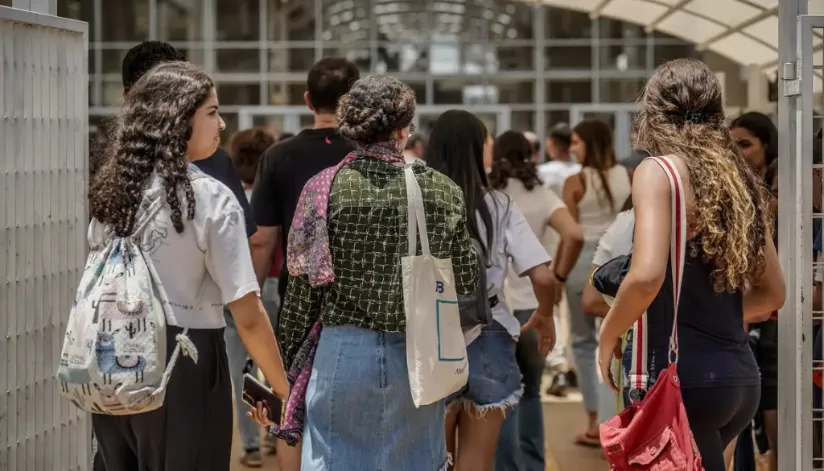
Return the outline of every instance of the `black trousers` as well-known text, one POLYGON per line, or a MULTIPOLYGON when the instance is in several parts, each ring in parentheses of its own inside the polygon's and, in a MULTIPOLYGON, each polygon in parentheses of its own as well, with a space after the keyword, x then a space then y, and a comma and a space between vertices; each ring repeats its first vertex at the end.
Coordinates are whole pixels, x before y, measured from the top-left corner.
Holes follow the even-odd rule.
MULTIPOLYGON (((128 416, 112 416, 93 414, 92 419, 93 429, 99 445, 99 456, 107 471, 228 471, 230 467, 233 427, 232 389, 225 344, 222 329, 190 330, 188 334, 198 350, 198 364, 194 363, 190 358, 181 356, 175 366, 168 384, 164 404, 159 410, 128 416)), ((167 325, 167 351, 171 354, 176 343, 175 336, 184 329, 167 325)))
POLYGON ((696 388, 682 388, 682 396, 690 427, 701 455, 705 471, 725 471, 723 454, 726 447, 751 421, 759 405, 761 389, 760 385, 749 386, 712 387, 696 388))

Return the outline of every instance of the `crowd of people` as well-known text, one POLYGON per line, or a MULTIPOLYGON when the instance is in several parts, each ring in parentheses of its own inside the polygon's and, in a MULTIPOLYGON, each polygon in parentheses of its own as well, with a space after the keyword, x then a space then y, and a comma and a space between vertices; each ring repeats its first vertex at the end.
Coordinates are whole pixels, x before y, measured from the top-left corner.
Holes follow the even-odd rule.
POLYGON ((323 58, 308 71, 304 102, 314 113, 314 125, 294 135, 275 135, 260 127, 236 132, 222 151, 218 93, 212 79, 167 43, 149 41, 132 48, 123 61, 124 106, 94 155, 90 187, 91 245, 110 231, 128 237, 147 201, 166 201, 140 240, 170 298, 169 342, 185 327, 200 353, 198 362, 180 362, 171 375, 163 407, 138 415, 93 416, 97 470, 229 470, 235 415, 245 467, 261 467, 263 453, 276 454, 282 471, 410 470, 541 471, 545 469, 541 380, 549 372, 548 394, 561 395, 576 385, 583 395, 582 429, 569 439, 581 446, 601 448, 598 424, 618 413, 615 402, 636 402, 627 385, 612 384, 612 357, 634 322, 644 316, 648 326, 648 388, 666 365, 668 335, 675 315, 669 283, 670 189, 665 173, 645 156, 670 156, 685 185, 689 247, 677 324, 681 332, 679 373, 686 412, 706 471, 726 471, 734 441, 757 416, 772 449, 773 471, 777 433, 775 312, 784 302, 784 284, 775 249, 776 132, 768 117, 750 112, 727 124, 717 78, 698 60, 680 59, 661 65, 644 88, 634 132, 635 162, 623 166, 615 153, 611 128, 596 119, 549 130, 544 164, 536 134, 512 129, 495 137, 473 113, 457 109, 442 113, 426 136, 414 131, 416 100, 411 87, 390 76, 361 76, 356 64, 341 58, 323 58), (407 253, 407 174, 410 167, 420 189, 431 256, 451 261, 457 295, 472 295, 483 278, 492 321, 467 338, 468 380, 461 390, 432 404, 417 406, 411 397, 407 360, 402 257, 407 253), (277 395, 292 402, 301 426, 261 435, 261 427, 272 426, 264 412, 242 402, 242 375, 259 371, 277 395), (632 264, 611 306, 589 283, 594 270, 615 257, 632 253, 632 264))

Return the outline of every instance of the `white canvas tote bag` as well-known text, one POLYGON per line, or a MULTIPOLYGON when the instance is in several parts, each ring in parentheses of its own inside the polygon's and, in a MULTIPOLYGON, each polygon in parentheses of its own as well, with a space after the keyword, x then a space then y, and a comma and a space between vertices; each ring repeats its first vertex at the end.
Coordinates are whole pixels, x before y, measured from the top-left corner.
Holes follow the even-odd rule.
POLYGON ((406 347, 408 371, 413 402, 417 407, 434 403, 458 391, 466 384, 468 376, 468 366, 465 342, 462 330, 451 259, 439 259, 432 256, 430 251, 422 193, 411 165, 406 165, 405 173, 408 207, 408 256, 402 257, 403 290, 406 324, 406 347), (420 236, 422 255, 417 255, 418 232, 420 236))

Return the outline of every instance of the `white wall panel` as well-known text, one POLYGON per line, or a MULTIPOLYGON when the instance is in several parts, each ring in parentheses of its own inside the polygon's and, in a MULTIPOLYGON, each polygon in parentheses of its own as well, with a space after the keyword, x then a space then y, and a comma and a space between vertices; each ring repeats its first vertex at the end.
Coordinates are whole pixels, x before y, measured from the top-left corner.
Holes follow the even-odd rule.
POLYGON ((88 416, 60 397, 55 372, 71 302, 84 264, 86 251, 85 233, 88 218, 86 205, 88 146, 88 124, 87 25, 83 23, 0 6, 0 471, 90 470, 90 429, 88 416))

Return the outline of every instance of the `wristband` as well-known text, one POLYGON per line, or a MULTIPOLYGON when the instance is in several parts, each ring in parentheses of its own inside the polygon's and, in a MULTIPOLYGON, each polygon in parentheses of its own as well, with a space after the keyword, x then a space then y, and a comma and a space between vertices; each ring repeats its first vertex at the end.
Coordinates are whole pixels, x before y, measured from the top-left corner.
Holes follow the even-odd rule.
POLYGON ((559 275, 557 271, 553 271, 554 275, 557 279, 563 283, 565 283, 567 282, 567 278, 563 277, 564 276, 559 275))

